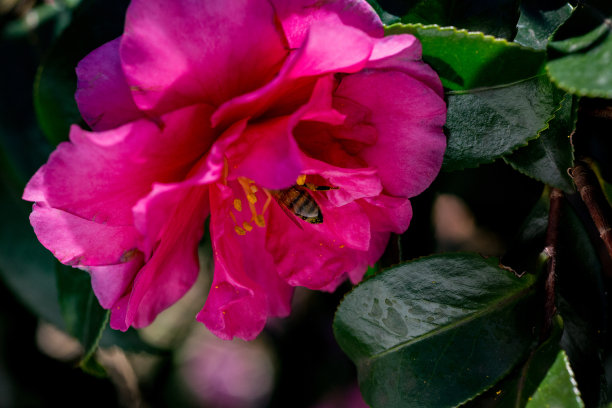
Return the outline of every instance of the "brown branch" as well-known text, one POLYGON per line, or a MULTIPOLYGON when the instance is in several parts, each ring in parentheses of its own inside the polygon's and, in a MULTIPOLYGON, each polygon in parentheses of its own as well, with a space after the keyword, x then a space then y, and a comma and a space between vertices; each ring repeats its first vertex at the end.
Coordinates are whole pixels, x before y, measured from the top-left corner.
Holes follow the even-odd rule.
POLYGON ((612 211, 603 192, 596 176, 587 164, 578 160, 569 173, 577 187, 583 202, 584 202, 611 258, 612 258, 612 211))
POLYGON ((544 321, 540 337, 542 342, 549 336, 552 325, 552 320, 556 312, 555 297, 557 251, 561 214, 563 199, 563 194, 561 190, 553 188, 550 194, 550 205, 544 252, 549 257, 547 265, 545 280, 545 288, 544 321))

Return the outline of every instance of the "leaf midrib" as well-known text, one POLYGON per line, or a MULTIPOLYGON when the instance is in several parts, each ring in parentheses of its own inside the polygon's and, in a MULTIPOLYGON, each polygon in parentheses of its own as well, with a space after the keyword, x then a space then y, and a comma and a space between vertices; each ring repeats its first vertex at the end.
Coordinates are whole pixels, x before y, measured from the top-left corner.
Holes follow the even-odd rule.
POLYGON ((379 353, 366 357, 364 360, 372 361, 390 354, 410 345, 446 332, 465 324, 469 323, 483 316, 500 309, 515 300, 520 298, 534 290, 534 284, 536 281, 535 279, 529 286, 509 296, 500 298, 493 307, 469 315, 465 318, 449 324, 439 329, 436 329, 416 337, 407 340, 379 353))

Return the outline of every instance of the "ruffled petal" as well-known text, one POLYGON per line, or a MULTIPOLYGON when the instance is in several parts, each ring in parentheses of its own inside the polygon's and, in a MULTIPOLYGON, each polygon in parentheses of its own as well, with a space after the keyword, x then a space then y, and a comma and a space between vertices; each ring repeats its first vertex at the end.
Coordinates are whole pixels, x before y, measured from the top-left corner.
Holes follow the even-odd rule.
POLYGON ((300 151, 291 133, 291 117, 280 117, 248 126, 238 141, 231 146, 226 152, 231 170, 231 178, 246 177, 255 181, 260 186, 271 189, 281 189, 291 186, 300 174, 302 168, 300 151))
POLYGON ((320 77, 338 72, 347 73, 358 72, 366 65, 377 40, 359 30, 352 27, 339 24, 335 25, 319 22, 312 26, 300 47, 288 57, 277 76, 264 86, 251 92, 237 97, 228 101, 219 108, 212 118, 213 126, 220 126, 245 117, 256 117, 264 113, 268 115, 287 115, 292 113, 308 102, 320 77))
POLYGON ((75 98, 80 112, 86 123, 95 131, 107 130, 144 117, 144 113, 137 108, 133 100, 132 95, 122 70, 119 57, 119 46, 121 38, 118 38, 105 44, 93 51, 80 61, 76 68, 78 80, 75 98))
POLYGON ((370 5, 364 0, 351 0, 327 1, 323 2, 319 0, 271 0, 275 7, 276 12, 291 48, 299 47, 312 25, 323 22, 333 26, 341 24, 359 29, 373 37, 382 37, 384 33, 382 22, 370 5))
POLYGON ((403 72, 371 70, 344 77, 335 93, 339 101, 337 109, 349 117, 354 114, 351 105, 342 104, 342 100, 349 100, 369 111, 369 124, 376 128, 378 135, 377 142, 370 146, 365 146, 358 154, 369 166, 377 167, 385 191, 394 196, 412 197, 423 191, 439 173, 446 144, 446 138, 442 130, 446 117, 446 107, 442 98, 434 90, 403 72))
POLYGON ((267 0, 193 1, 133 0, 128 9, 120 51, 123 68, 137 105, 142 109, 162 113, 195 103, 208 103, 217 106, 231 98, 258 88, 270 81, 277 73, 288 52, 284 36, 277 26, 273 9, 267 0))
POLYGON ((52 252, 59 261, 65 264, 78 266, 83 265, 103 265, 120 263, 126 254, 137 246, 139 236, 137 231, 132 226, 113 226, 88 220, 57 209, 35 204, 30 217, 30 221, 38 238, 43 245, 52 252))
POLYGON ((158 123, 145 118, 105 132, 87 132, 74 125, 71 130, 71 142, 62 143, 52 154, 48 162, 39 170, 26 187, 23 198, 30 201, 45 202, 51 207, 59 209, 86 219, 110 225, 133 225, 132 208, 138 200, 149 192, 154 182, 171 182, 183 179, 212 143, 212 134, 207 120, 211 110, 208 106, 202 105, 185 108, 162 116, 158 123))
POLYGON ((304 286, 311 289, 333 290, 345 278, 347 273, 356 269, 366 270, 367 265, 360 253, 368 250, 370 245, 370 225, 367 216, 355 202, 336 209, 319 196, 318 203, 323 212, 324 220, 322 224, 309 224, 300 220, 301 229, 296 226, 294 220, 290 219, 291 215, 283 211, 278 204, 271 205, 267 230, 267 239, 266 248, 272 255, 280 276, 293 286, 304 286))
POLYGON ((432 89, 443 99, 443 86, 436 72, 428 65, 421 60, 422 54, 422 45, 415 37, 409 34, 402 34, 385 37, 376 43, 366 67, 369 69, 390 69, 403 72, 418 80, 432 89))
MULTIPOLYGON (((143 327, 151 323, 159 313, 174 303, 187 292, 196 280, 199 270, 199 263, 197 249, 204 230, 204 222, 208 215, 208 188, 204 186, 186 187, 179 183, 167 189, 156 189, 144 199, 144 204, 139 205, 145 212, 144 217, 155 225, 164 214, 166 221, 161 230, 156 244, 150 257, 135 276, 126 307, 124 320, 117 323, 113 328, 124 330, 131 325, 135 327, 143 327)), ((123 315, 123 311, 117 310, 115 305, 111 312, 123 315)), ((119 319, 111 319, 111 322, 119 319)))
POLYGON ((239 186, 229 187, 218 184, 211 187, 211 233, 215 263, 215 271, 212 286, 204 307, 196 319, 204 323, 215 334, 221 338, 226 339, 237 337, 247 340, 253 339, 263 328, 268 316, 286 316, 290 310, 290 304, 293 288, 279 278, 272 258, 265 248, 265 230, 255 226, 244 235, 236 235, 234 221, 230 215, 235 197, 241 194, 239 186))
POLYGON ((114 307, 117 308, 121 298, 128 294, 136 274, 144 264, 144 257, 142 252, 138 251, 134 251, 127 254, 124 258, 124 262, 118 264, 98 266, 89 266, 85 268, 90 274, 93 291, 103 308, 110 309, 114 307))

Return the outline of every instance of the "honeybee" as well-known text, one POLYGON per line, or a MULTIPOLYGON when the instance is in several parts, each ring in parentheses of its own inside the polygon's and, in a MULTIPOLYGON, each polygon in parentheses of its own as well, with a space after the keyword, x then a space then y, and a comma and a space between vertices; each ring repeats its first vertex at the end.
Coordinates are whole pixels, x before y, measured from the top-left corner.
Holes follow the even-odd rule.
MULTIPOLYGON (((317 186, 310 183, 306 183, 302 185, 297 184, 285 189, 272 191, 272 195, 280 205, 283 210, 294 220, 293 216, 298 217, 307 222, 313 224, 319 224, 323 222, 323 215, 319 206, 312 196, 309 191, 325 191, 338 188, 327 186, 317 186)), ((297 222, 295 224, 302 228, 297 222)))

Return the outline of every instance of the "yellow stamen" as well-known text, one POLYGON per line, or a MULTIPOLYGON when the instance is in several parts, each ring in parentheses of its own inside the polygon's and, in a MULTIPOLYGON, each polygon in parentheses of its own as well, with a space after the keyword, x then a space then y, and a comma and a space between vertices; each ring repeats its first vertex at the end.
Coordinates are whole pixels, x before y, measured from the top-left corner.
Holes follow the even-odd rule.
POLYGON ((239 226, 235 226, 235 231, 238 235, 242 236, 246 234, 246 231, 242 228, 239 226))
POLYGON ((249 223, 245 221, 243 224, 244 231, 245 229, 247 232, 252 230, 253 229, 252 225, 249 224, 249 223))
POLYGON ((258 189, 256 185, 255 184, 251 184, 250 187, 251 192, 253 193, 257 193, 258 191, 258 189))
POLYGON ((242 203, 240 199, 234 199, 234 207, 238 212, 242 211, 242 203))
POLYGON ((298 177, 296 180, 296 184, 299 185, 304 185, 306 180, 306 176, 307 175, 303 174, 299 176, 298 177))
POLYGON ((262 214, 257 214, 254 218, 256 225, 262 228, 265 227, 265 220, 262 214))
POLYGON ((250 203, 255 204, 257 201, 257 196, 256 198, 255 194, 249 193, 251 194, 247 194, 247 198, 250 203))

